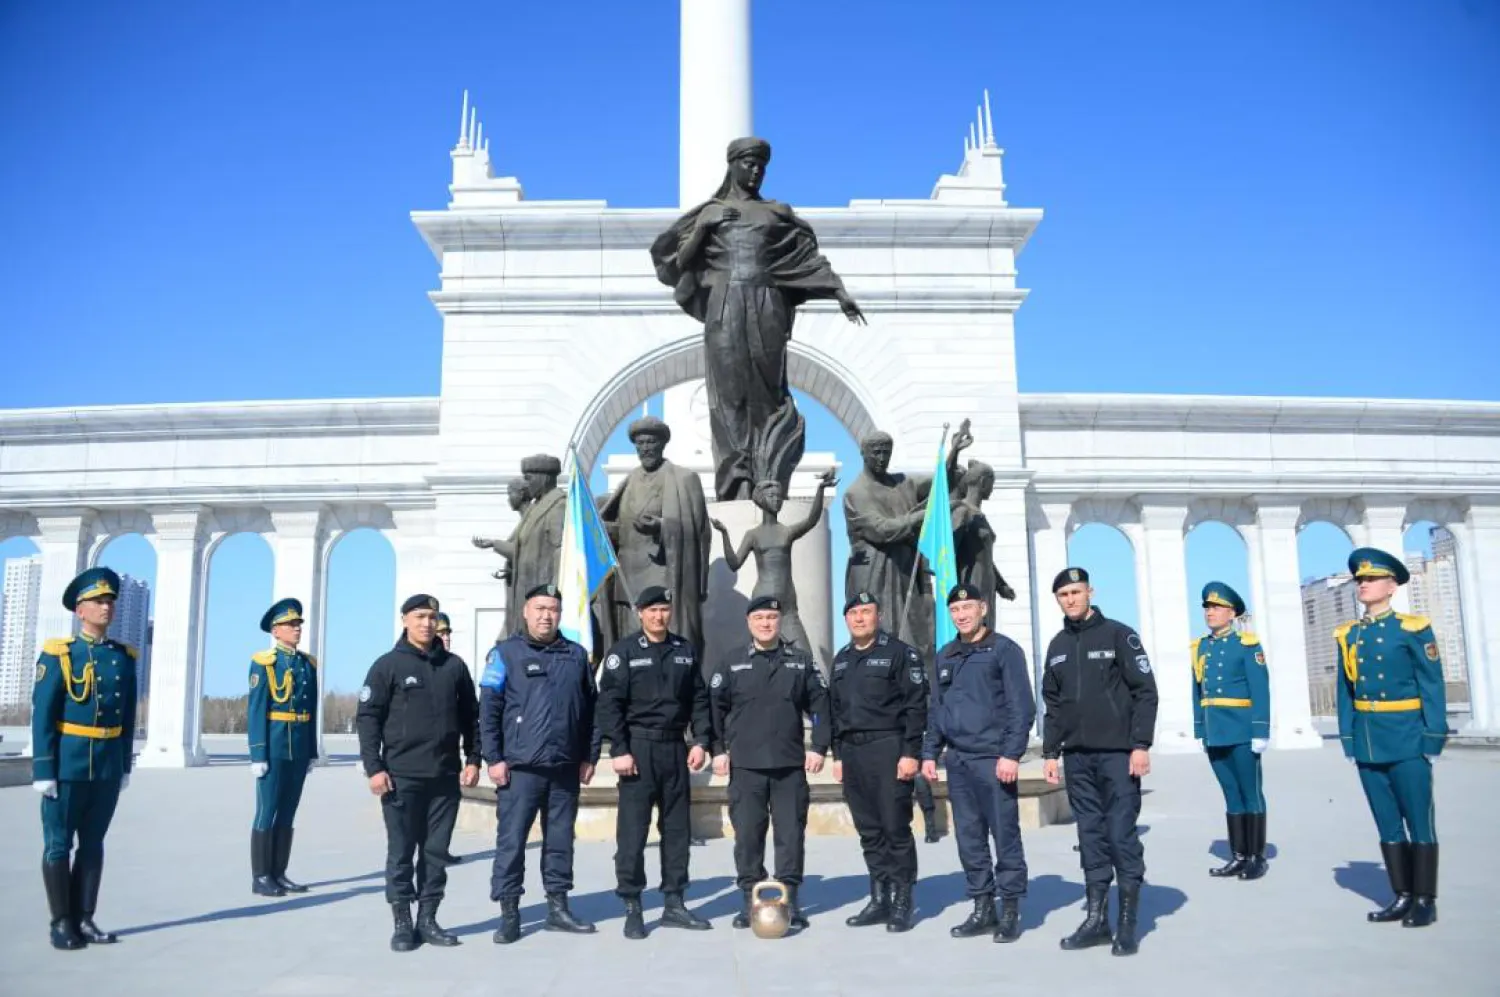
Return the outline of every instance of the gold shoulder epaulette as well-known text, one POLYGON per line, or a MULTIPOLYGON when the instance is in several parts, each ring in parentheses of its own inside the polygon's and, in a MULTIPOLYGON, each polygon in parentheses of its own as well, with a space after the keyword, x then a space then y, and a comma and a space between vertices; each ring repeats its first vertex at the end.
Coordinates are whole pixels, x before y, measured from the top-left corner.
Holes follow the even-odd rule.
POLYGON ((1427 616, 1402 614, 1397 614, 1403 630, 1415 633, 1431 628, 1431 621, 1427 616))
POLYGON ((138 660, 139 656, 138 651, 135 647, 130 645, 121 643, 120 646, 127 655, 133 660, 138 660))
POLYGON ((44 642, 43 649, 44 653, 56 656, 69 653, 71 645, 75 638, 71 637, 55 638, 48 639, 44 642))
POLYGON ((1358 621, 1354 620, 1349 620, 1337 626, 1334 630, 1335 639, 1342 640, 1349 632, 1358 621))
POLYGON ((274 665, 276 658, 276 652, 272 649, 269 649, 257 652, 251 657, 253 662, 260 665, 274 665))
POLYGON ((305 656, 312 667, 316 668, 318 664, 316 657, 309 653, 304 652, 305 656))
POLYGON ((1244 631, 1239 632, 1239 638, 1243 646, 1255 646, 1260 644, 1260 638, 1252 632, 1244 631))
POLYGON ((1199 637, 1193 639, 1190 646, 1192 655, 1196 657, 1198 649, 1203 638, 1199 637))

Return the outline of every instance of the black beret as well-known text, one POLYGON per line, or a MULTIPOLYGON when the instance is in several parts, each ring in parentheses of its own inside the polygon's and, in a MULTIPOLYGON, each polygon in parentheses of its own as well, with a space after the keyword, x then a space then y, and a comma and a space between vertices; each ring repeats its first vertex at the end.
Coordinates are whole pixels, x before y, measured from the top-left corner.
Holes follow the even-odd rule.
POLYGON ((436 598, 426 594, 418 594, 410 597, 402 604, 401 613, 404 615, 418 609, 429 609, 435 612, 439 609, 439 604, 436 598))
POLYGON ((670 590, 661 586, 648 586, 636 597, 635 604, 636 609, 643 609, 657 605, 671 605, 673 601, 670 590))
POLYGON ((983 601, 979 589, 971 585, 961 584, 954 586, 947 595, 947 605, 962 601, 983 601))
POLYGON ((773 595, 764 595, 751 600, 747 607, 746 611, 747 615, 762 610, 774 610, 779 612, 781 609, 781 603, 779 598, 773 595))
POLYGON ((528 601, 533 598, 544 596, 561 600, 562 596, 560 591, 556 585, 549 583, 535 586, 526 593, 525 598, 528 601))
POLYGON ((870 605, 878 607, 879 603, 877 599, 872 593, 865 591, 860 591, 848 598, 844 606, 843 611, 846 615, 852 609, 858 606, 870 605))
POLYGON ((1051 592, 1055 593, 1061 588, 1068 585, 1078 583, 1088 583, 1090 576, 1086 569, 1075 567, 1069 567, 1060 572, 1054 579, 1051 592))

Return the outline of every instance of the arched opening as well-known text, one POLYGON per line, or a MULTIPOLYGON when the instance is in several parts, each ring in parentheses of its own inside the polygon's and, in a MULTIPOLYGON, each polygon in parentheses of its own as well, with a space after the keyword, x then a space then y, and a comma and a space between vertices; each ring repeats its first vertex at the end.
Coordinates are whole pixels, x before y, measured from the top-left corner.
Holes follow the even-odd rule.
POLYGON ((1255 607, 1249 576, 1248 554, 1243 537, 1234 527, 1217 520, 1207 520, 1192 526, 1185 539, 1185 554, 1188 588, 1188 617, 1193 634, 1205 633, 1201 594, 1204 587, 1210 582, 1216 581, 1231 586, 1246 603, 1247 611, 1239 624, 1241 628, 1253 631, 1255 607))
POLYGON ((242 756, 246 751, 243 740, 248 696, 247 679, 251 655, 267 646, 268 638, 259 628, 259 620, 273 599, 274 557, 270 546, 260 533, 231 533, 217 543, 208 557, 205 575, 203 654, 201 663, 199 724, 207 754, 242 756))
POLYGON ((1404 535, 1404 558, 1411 574, 1408 590, 1410 612, 1430 618, 1439 649, 1446 687, 1448 713, 1466 717, 1470 711, 1466 634, 1462 610, 1458 543, 1451 532, 1431 520, 1420 520, 1409 525, 1404 535))
POLYGON ((1094 590, 1094 603, 1104 615, 1138 629, 1140 625, 1139 595, 1134 548, 1126 534, 1116 527, 1098 522, 1086 522, 1074 531, 1068 540, 1068 562, 1087 570, 1094 590))
POLYGON ((1339 623, 1358 616, 1360 612, 1355 586, 1348 571, 1347 561, 1354 544, 1342 528, 1327 521, 1318 520, 1304 524, 1298 535, 1298 554, 1311 714, 1315 717, 1328 718, 1336 715, 1336 677, 1339 663, 1333 632, 1339 623))
POLYGON ((0 600, 0 728, 8 741, 29 742, 30 705, 36 650, 43 636, 37 633, 41 578, 41 558, 37 547, 28 537, 13 536, 0 541, 0 568, 3 572, 3 596, 0 600))
MULTIPOLYGON (((323 702, 324 733, 352 734, 358 692, 373 661, 391 648, 395 627, 390 608, 395 602, 395 553, 389 541, 378 529, 359 528, 341 535, 328 550, 322 648, 319 673, 323 702)), ((463 633, 471 622, 454 618, 455 641, 468 638, 463 633)))
POLYGON ((121 589, 108 636, 137 649, 136 674, 138 694, 137 727, 142 737, 149 721, 149 704, 157 557, 155 549, 147 537, 138 532, 110 537, 95 553, 94 564, 112 569, 121 576, 121 589))

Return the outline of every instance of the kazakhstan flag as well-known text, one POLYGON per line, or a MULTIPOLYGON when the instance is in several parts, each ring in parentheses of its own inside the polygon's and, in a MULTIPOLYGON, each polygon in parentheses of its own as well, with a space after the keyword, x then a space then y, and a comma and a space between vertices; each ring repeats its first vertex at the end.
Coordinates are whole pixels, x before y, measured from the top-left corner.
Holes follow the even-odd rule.
POLYGON ((918 543, 918 551, 927 560, 927 568, 933 575, 935 634, 935 651, 956 637, 956 629, 944 606, 947 594, 958 582, 954 552, 954 534, 950 504, 950 495, 946 465, 947 429, 945 425, 940 442, 935 472, 918 543))
POLYGON ((587 482, 587 473, 580 468, 575 448, 569 447, 569 481, 564 529, 560 552, 558 585, 562 596, 562 610, 559 629, 565 637, 583 646, 593 657, 593 631, 590 609, 590 601, 617 566, 616 555, 598 514, 597 506, 587 482))

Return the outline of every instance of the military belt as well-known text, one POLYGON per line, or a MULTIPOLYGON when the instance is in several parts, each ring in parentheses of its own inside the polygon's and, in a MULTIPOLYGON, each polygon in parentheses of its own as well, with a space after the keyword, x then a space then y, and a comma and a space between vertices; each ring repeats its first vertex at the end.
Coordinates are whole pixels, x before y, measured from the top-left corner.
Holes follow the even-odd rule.
POLYGON ((839 739, 841 743, 859 746, 879 740, 900 735, 903 732, 899 729, 888 729, 868 731, 855 731, 841 734, 839 739))
POLYGON ((1354 700, 1353 705, 1356 711, 1363 712, 1400 712, 1419 711, 1423 707, 1420 697, 1400 700, 1354 700))
POLYGON ((312 714, 307 712, 273 711, 268 714, 271 721, 294 722, 309 722, 312 718, 312 714))
POLYGON ((1200 699, 1200 707, 1215 707, 1248 708, 1253 705, 1252 700, 1247 698, 1217 698, 1212 697, 1200 699))
POLYGON ((111 727, 99 727, 62 722, 58 724, 58 729, 62 734, 101 740, 119 738, 123 733, 123 727, 119 726, 111 727))
POLYGON ((680 741, 684 739, 684 729, 680 728, 674 729, 667 729, 636 727, 631 727, 628 732, 631 739, 639 738, 643 739, 663 742, 680 741))

